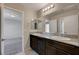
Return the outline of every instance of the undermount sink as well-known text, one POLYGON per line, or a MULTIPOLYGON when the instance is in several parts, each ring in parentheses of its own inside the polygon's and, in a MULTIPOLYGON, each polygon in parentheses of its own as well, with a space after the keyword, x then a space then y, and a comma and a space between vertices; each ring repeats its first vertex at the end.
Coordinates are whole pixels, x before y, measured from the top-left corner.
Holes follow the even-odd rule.
POLYGON ((68 40, 71 40, 71 38, 58 36, 53 35, 46 33, 34 33, 34 35, 41 36, 42 37, 51 38, 55 40, 66 40, 64 41, 68 40))
POLYGON ((54 36, 51 38, 58 40, 72 40, 70 38, 58 36, 54 36))

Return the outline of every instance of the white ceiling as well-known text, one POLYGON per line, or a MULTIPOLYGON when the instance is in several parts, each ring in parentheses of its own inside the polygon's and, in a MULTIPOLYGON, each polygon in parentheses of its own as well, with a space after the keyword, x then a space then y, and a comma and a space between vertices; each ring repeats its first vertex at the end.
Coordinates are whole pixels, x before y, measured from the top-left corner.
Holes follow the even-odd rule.
MULTIPOLYGON (((27 8, 29 8, 35 11, 37 11, 49 4, 51 3, 22 3, 20 4, 27 8)), ((59 8, 63 6, 64 6, 64 7, 75 3, 56 3, 54 4, 58 6, 58 8, 59 8)))
POLYGON ((49 3, 22 3, 23 6, 24 4, 24 6, 29 8, 35 11, 38 11, 39 10, 48 4, 49 3))
MULTIPOLYGON (((21 13, 14 10, 5 8, 4 13, 4 18, 6 19, 17 20, 21 20, 22 13, 21 15, 21 13), (15 17, 10 16, 13 14, 15 14, 15 17)), ((47 5, 49 3, 20 3, 23 5, 26 7, 27 7, 35 11, 37 11, 47 5)), ((62 3, 64 4, 59 3, 58 5, 58 3, 56 4, 57 8, 60 8, 62 5, 63 7, 71 5, 71 4, 62 3)))
MULTIPOLYGON (((15 21, 16 19, 16 21, 21 20, 22 14, 22 13, 12 9, 6 8, 4 10, 4 18, 6 21, 11 20, 15 21)), ((46 5, 48 3, 22 3, 23 6, 24 4, 24 6, 29 8, 35 11, 39 10, 40 9, 46 5)))

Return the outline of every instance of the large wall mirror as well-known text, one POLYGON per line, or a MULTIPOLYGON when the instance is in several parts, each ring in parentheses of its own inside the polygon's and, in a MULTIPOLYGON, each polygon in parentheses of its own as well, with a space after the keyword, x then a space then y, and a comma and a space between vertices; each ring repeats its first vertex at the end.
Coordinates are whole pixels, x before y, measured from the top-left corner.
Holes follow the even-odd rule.
POLYGON ((59 33, 65 35, 63 36, 71 37, 78 38, 78 15, 70 15, 72 16, 68 16, 60 18, 59 20, 60 28, 59 26, 60 30, 59 28, 59 33))
POLYGON ((79 35, 78 30, 79 32, 78 25, 78 15, 69 15, 71 16, 66 16, 55 19, 50 20, 49 24, 50 22, 50 33, 51 33, 55 34, 59 36, 63 36, 73 38, 78 38, 78 33, 79 35))

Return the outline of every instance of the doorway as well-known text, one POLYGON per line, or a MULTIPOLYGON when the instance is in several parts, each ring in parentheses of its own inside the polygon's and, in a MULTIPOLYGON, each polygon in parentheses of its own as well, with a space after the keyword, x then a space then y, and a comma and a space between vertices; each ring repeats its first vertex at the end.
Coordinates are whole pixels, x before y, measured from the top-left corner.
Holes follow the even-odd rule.
POLYGON ((23 17, 23 13, 19 11, 12 8, 10 8, 4 7, 3 9, 3 13, 2 18, 3 16, 2 22, 1 26, 2 25, 1 29, 2 27, 1 41, 2 54, 5 55, 13 55, 17 54, 21 52, 23 52, 23 37, 22 33, 23 35, 22 23, 23 17))

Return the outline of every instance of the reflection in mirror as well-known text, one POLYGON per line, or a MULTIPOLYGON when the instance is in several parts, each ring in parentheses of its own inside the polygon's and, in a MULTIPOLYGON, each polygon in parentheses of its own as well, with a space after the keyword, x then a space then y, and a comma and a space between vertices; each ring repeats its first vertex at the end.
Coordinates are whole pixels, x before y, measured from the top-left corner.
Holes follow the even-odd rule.
POLYGON ((57 32, 57 19, 53 19, 55 20, 51 20, 50 23, 50 32, 56 34, 57 32))
POLYGON ((45 26, 45 32, 47 33, 51 32, 49 30, 49 23, 46 23, 45 26))
POLYGON ((39 29, 40 26, 39 26, 41 22, 40 20, 36 19, 34 20, 32 20, 31 23, 31 28, 32 30, 36 30, 39 29))
POLYGON ((60 22, 59 20, 60 26, 60 32, 59 30, 60 34, 62 34, 62 36, 72 37, 70 38, 74 37, 72 38, 78 38, 78 15, 70 15, 72 16, 68 16, 60 18, 60 22))
POLYGON ((35 21, 34 25, 34 29, 37 29, 37 23, 35 21))
POLYGON ((37 21, 35 20, 34 19, 31 23, 31 29, 37 29, 37 21))

